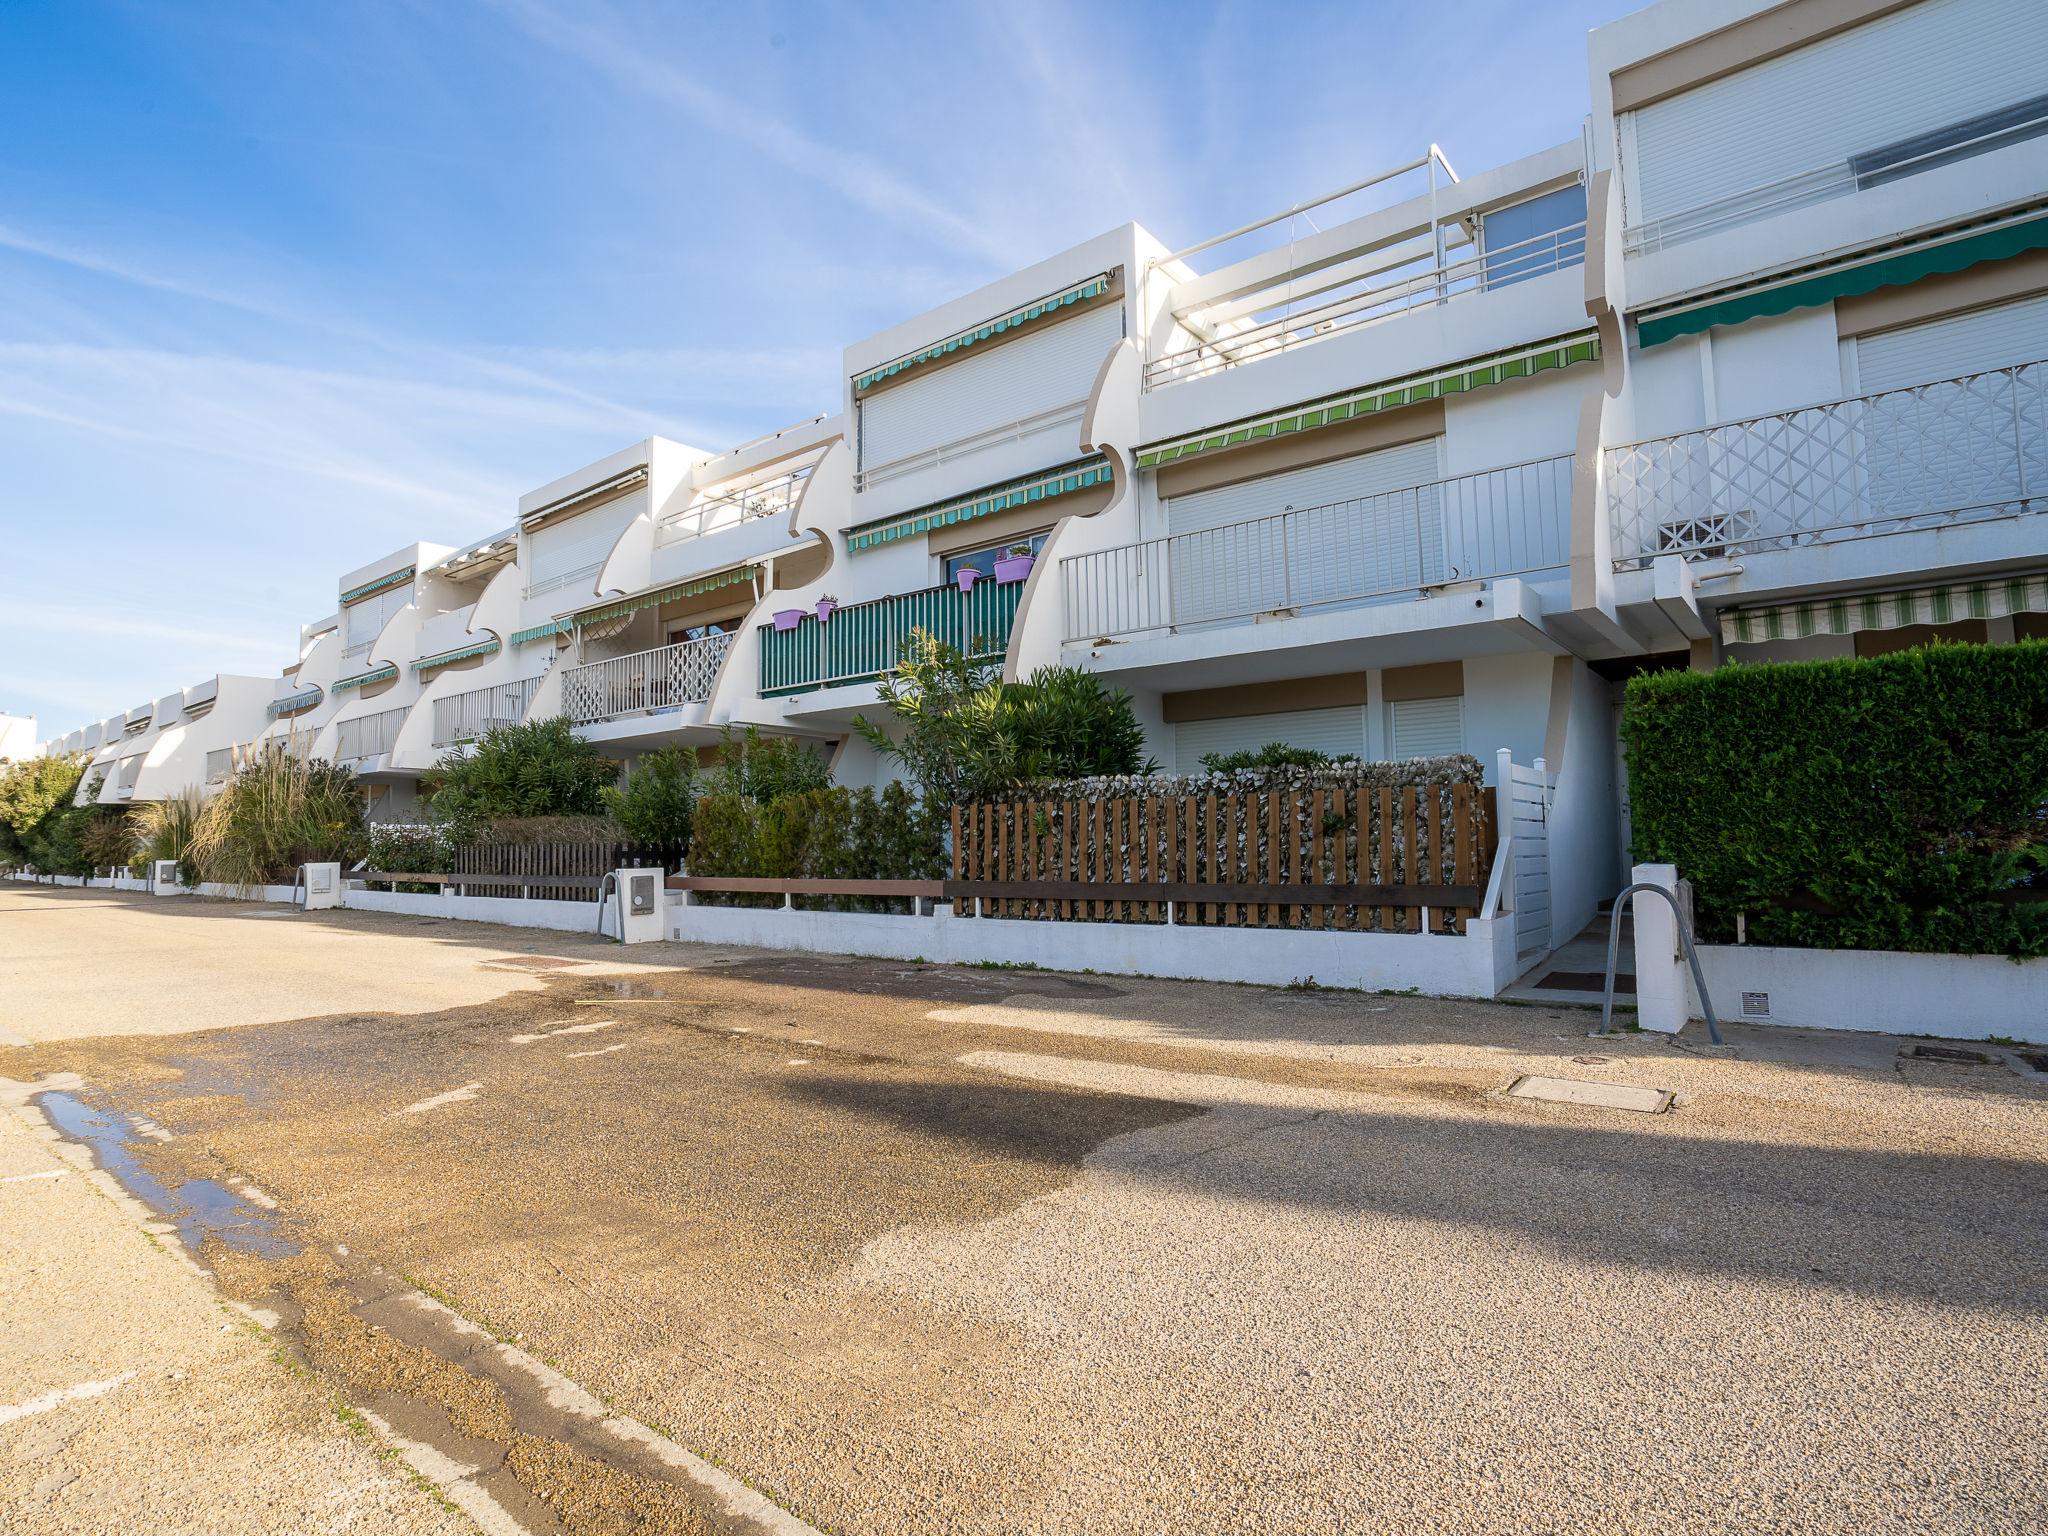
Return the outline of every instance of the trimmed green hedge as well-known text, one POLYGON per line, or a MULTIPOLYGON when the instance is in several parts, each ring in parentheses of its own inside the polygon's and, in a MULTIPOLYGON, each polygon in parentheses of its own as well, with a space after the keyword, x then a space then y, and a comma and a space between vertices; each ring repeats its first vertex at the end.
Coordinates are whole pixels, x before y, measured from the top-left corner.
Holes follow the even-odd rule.
POLYGON ((2048 888, 2048 641, 2005 646, 1939 645, 1867 660, 1729 666, 1709 674, 1667 671, 1631 680, 1621 729, 1627 748, 1635 859, 1673 864, 1694 885, 1699 932, 1709 941, 1732 941, 1737 912, 1746 914, 1748 942, 1808 947, 2034 955, 2048 953, 2048 902, 2015 902, 2015 888, 2048 888))
MULTIPOLYGON (((900 782, 882 789, 831 787, 778 795, 764 803, 740 795, 710 794, 698 802, 687 869, 690 875, 792 879, 939 879, 946 871, 941 821, 900 782)), ((798 897, 794 905, 803 910, 901 911, 907 903, 897 898, 798 897)), ((701 893, 691 899, 716 905, 781 906, 781 897, 701 893)))

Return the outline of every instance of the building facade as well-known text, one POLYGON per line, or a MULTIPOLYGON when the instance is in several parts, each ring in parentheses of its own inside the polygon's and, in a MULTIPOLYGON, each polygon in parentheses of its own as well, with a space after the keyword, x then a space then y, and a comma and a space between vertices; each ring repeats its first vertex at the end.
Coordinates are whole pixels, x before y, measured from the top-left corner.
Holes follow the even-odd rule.
POLYGON ((335 613, 302 631, 296 661, 276 680, 221 678, 61 738, 52 749, 91 753, 109 802, 219 781, 237 749, 278 736, 355 766, 382 817, 414 815, 418 775, 495 723, 561 715, 625 764, 663 742, 710 743, 727 724, 795 735, 826 745, 844 782, 887 772, 851 729, 913 629, 925 628, 1017 677, 1054 662, 1088 669, 1131 694, 1162 764, 1191 771, 1205 754, 1277 741, 1378 758, 1506 751, 1555 775, 1546 892, 1552 936, 1569 938, 1625 879, 1627 795, 1615 728, 1621 684, 1640 669, 1867 654, 1948 637, 2000 643, 2048 633, 2048 282, 2048 8, 2025 0, 1667 0, 1589 34, 1589 109, 1581 135, 1504 166, 1461 176, 1436 144, 1309 207, 1178 248, 1128 224, 844 348, 842 394, 823 415, 718 455, 652 437, 528 493, 505 531, 461 550, 415 545, 340 577, 335 613))

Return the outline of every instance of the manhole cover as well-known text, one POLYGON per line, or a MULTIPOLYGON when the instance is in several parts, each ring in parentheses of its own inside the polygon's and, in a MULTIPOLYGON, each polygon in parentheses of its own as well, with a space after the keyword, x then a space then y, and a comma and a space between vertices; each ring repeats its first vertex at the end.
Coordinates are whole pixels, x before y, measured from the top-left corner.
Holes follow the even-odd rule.
POLYGON ((566 958, 540 955, 517 955, 494 959, 482 963, 490 965, 536 970, 556 969, 586 964, 584 962, 566 958))
POLYGON ((1540 1076, 1523 1076, 1509 1088, 1507 1096, 1587 1107, 1595 1107, 1657 1114, 1668 1108, 1673 1096, 1669 1091, 1626 1085, 1540 1076))
POLYGON ((1966 1048, 1924 1044, 1912 1046, 1907 1054, 1914 1058, 1962 1064, 1990 1064, 1992 1059, 1987 1053, 1966 1048))

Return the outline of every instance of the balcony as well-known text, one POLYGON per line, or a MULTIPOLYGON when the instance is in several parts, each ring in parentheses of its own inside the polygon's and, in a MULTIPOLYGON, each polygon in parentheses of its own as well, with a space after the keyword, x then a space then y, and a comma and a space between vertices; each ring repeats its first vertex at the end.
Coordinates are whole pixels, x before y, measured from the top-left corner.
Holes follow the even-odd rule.
POLYGON ((1444 584, 1554 570, 1568 564, 1572 457, 1562 456, 1070 557, 1060 562, 1068 643, 1229 622, 1421 592, 1444 584))
POLYGON ((433 747, 442 748, 475 740, 495 728, 516 725, 522 721, 541 680, 539 676, 480 688, 434 700, 433 747))
POLYGON ((1891 533, 2030 514, 2048 505, 2048 362, 2036 362, 1856 397, 1608 449, 1605 466, 1616 569, 1642 569, 1663 553, 1698 558, 1860 539, 1891 533))
POLYGON ((913 631, 922 629, 976 661, 996 660, 1004 656, 1024 583, 980 580, 966 593, 951 584, 838 608, 826 622, 807 614, 793 630, 761 630, 760 694, 764 697, 796 695, 824 688, 875 681, 895 666, 913 631))
POLYGON ((399 733, 410 711, 409 707, 399 707, 374 714, 343 720, 338 723, 335 753, 337 761, 351 763, 389 754, 394 748, 399 733))
POLYGON ((573 723, 588 724, 671 710, 707 701, 733 636, 718 634, 567 669, 563 682, 563 711, 573 723))

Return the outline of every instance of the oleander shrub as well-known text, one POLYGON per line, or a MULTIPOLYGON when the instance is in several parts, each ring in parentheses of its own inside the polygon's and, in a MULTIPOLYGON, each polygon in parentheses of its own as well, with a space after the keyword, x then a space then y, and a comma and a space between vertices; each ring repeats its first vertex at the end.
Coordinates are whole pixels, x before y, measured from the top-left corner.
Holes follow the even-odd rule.
POLYGON ((671 850, 678 859, 687 856, 698 790, 695 750, 678 746, 667 746, 641 756, 622 785, 605 787, 600 795, 611 816, 626 837, 639 844, 671 850))
MULTIPOLYGON (((688 871, 691 875, 788 879, 887 879, 938 878, 945 872, 941 818, 901 783, 893 783, 882 789, 830 787, 781 795, 764 803, 728 793, 705 796, 697 806, 688 871)), ((902 910, 907 904, 898 899, 798 897, 795 905, 810 910, 902 910)), ((714 904, 780 906, 781 897, 701 894, 691 898, 714 904)))
POLYGON ((604 815, 606 807, 601 793, 616 777, 617 765, 603 757, 595 745, 578 736, 566 717, 557 717, 492 728, 466 748, 451 749, 422 781, 429 796, 429 814, 464 842, 477 838, 484 823, 514 818, 604 815))
POLYGON ((1749 943, 1959 953, 2048 954, 2048 902, 2028 899, 2048 891, 2048 640, 2008 646, 1936 645, 1872 659, 1729 666, 1712 673, 1664 672, 1631 680, 1623 718, 1636 860, 1671 863, 1694 885, 1696 920, 1707 940, 1729 942, 1743 913, 1749 943))
POLYGON ((715 764, 703 772, 698 788, 704 793, 738 797, 765 804, 785 795, 805 793, 830 787, 830 769, 825 757, 808 744, 789 737, 764 736, 752 725, 740 730, 725 726, 715 764))
MULTIPOLYGON (((71 805, 87 770, 84 756, 40 756, 0 764, 0 864, 20 864, 46 874, 83 872, 75 869, 50 867, 43 858, 58 856, 54 845, 60 842, 64 850, 76 854, 76 831, 85 818, 69 814, 80 809, 71 805)), ((95 777, 94 797, 102 779, 95 777)))

